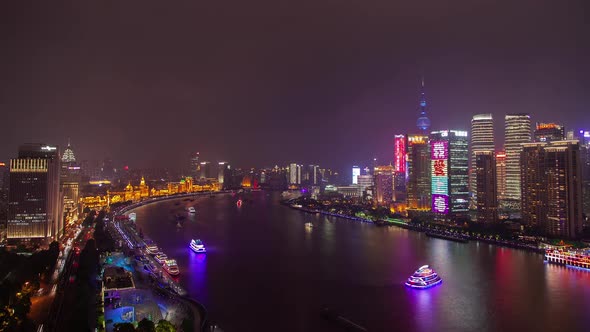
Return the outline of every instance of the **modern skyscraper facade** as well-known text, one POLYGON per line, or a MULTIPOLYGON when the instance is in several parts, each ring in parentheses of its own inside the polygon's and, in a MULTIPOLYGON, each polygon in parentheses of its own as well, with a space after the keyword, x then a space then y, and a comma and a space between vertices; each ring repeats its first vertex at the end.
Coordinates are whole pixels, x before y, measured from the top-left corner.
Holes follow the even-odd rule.
POLYGON ((359 192, 361 196, 362 197, 365 191, 369 188, 373 186, 373 175, 367 174, 362 174, 357 177, 358 182, 359 192))
POLYGON ((394 140, 394 165, 396 173, 406 173, 406 135, 400 134, 399 135, 395 135, 394 140))
POLYGON ((494 136, 493 119, 492 114, 477 114, 479 115, 474 115, 471 121, 471 130, 470 149, 471 153, 470 162, 470 169, 469 173, 470 175, 469 184, 470 192, 473 202, 477 201, 476 169, 476 155, 477 151, 490 151, 495 149, 494 136))
POLYGON ((357 179, 360 174, 361 170, 359 166, 353 166, 352 169, 352 184, 358 184, 358 179, 357 179))
POLYGON ((200 162, 199 167, 200 167, 199 178, 204 179, 213 178, 217 177, 217 174, 214 175, 211 168, 211 163, 208 161, 202 161, 204 162, 200 162))
POLYGON ((531 128, 530 115, 522 113, 520 114, 507 114, 505 117, 505 140, 506 162, 506 193, 505 198, 509 200, 517 201, 521 199, 520 170, 520 154, 522 150, 522 144, 531 142, 531 128))
POLYGON ((497 192, 498 200, 500 201, 505 199, 506 189, 506 153, 503 151, 497 151, 496 154, 496 166, 497 172, 496 170, 497 182, 497 192))
POLYGON ((430 148, 428 136, 424 135, 408 135, 407 163, 408 171, 407 193, 408 211, 417 210, 426 211, 430 210, 431 206, 430 193, 431 195, 431 171, 430 148))
POLYGON ((200 178, 200 164, 199 159, 200 155, 198 151, 191 156, 191 157, 189 161, 189 170, 188 175, 192 177, 196 180, 200 178))
POLYGON ((289 166, 289 184, 292 185, 300 185, 301 183, 301 166, 295 163, 291 163, 289 166))
POLYGON ((582 232, 582 190, 580 148, 579 140, 565 140, 561 141, 531 143, 523 145, 522 160, 523 169, 521 174, 523 186, 522 195, 523 221, 544 230, 545 234, 561 238, 576 238, 582 232))
POLYGON ((57 238, 63 228, 63 221, 61 216, 60 173, 60 162, 58 147, 41 144, 26 144, 19 148, 18 158, 10 160, 10 182, 7 227, 7 239, 9 243, 30 242, 38 242, 46 244, 49 240, 57 238))
POLYGON ((374 200, 377 204, 377 205, 389 207, 393 200, 393 181, 395 170, 393 166, 389 165, 390 166, 376 166, 374 172, 375 172, 374 179, 374 200))
POLYGON ((221 161, 222 162, 218 162, 218 180, 219 184, 223 189, 223 185, 225 181, 226 177, 229 177, 228 171, 230 170, 230 166, 227 162, 221 161))
POLYGON ((60 184, 63 197, 62 209, 65 224, 73 222, 77 219, 79 213, 78 209, 79 195, 79 190, 81 179, 81 167, 77 164, 73 148, 68 140, 68 144, 61 158, 61 165, 60 184))
POLYGON ((498 217, 498 212, 497 189, 496 183, 497 179, 496 174, 497 171, 494 150, 490 150, 486 151, 482 150, 477 150, 475 154, 475 169, 476 191, 477 221, 483 223, 492 223, 497 221, 498 217))
POLYGON ((565 140, 565 129, 563 126, 553 123, 537 123, 533 134, 534 142, 547 142, 565 140))
POLYGON ((469 209, 468 170, 469 157, 468 144, 468 135, 466 131, 450 130, 432 132, 430 136, 431 168, 431 176, 432 192, 431 197, 432 207, 432 211, 436 214, 438 219, 446 219, 450 217, 465 216, 469 209))

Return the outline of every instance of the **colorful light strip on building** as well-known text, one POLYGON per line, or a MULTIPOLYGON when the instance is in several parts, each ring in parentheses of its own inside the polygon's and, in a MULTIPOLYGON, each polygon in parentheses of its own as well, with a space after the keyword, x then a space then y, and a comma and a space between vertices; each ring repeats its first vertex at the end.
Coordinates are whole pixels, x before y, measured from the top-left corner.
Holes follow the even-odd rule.
POLYGON ((449 212, 448 172, 448 141, 431 141, 431 174, 432 206, 432 211, 441 214, 448 214, 449 212))
POLYGON ((405 135, 395 135, 394 144, 394 166, 397 173, 406 173, 406 139, 405 135))

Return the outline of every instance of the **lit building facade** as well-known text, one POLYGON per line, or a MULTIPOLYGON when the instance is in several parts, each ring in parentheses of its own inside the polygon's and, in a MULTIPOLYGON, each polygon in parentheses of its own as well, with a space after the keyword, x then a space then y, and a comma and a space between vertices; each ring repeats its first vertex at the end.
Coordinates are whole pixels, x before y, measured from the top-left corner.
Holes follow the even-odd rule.
POLYGON ((389 207, 394 199, 393 194, 393 182, 395 170, 393 166, 389 165, 390 166, 376 166, 374 170, 374 200, 377 205, 385 206, 389 207))
POLYGON ((50 241, 58 238, 64 227, 61 213, 60 172, 60 164, 59 151, 57 147, 40 144, 26 144, 19 148, 18 159, 10 159, 10 182, 7 227, 7 237, 8 243, 37 242, 45 245, 50 241))
POLYGON ((199 176, 200 179, 204 179, 217 178, 217 174, 214 174, 212 168, 211 163, 208 161, 202 161, 204 162, 200 162, 199 167, 200 167, 199 176))
POLYGON ((81 179, 81 167, 77 164, 74 152, 69 141, 61 159, 61 166, 60 183, 63 196, 62 209, 65 226, 78 220, 78 214, 80 213, 79 206, 79 187, 81 179))
POLYGON ((522 150, 522 144, 531 142, 531 126, 530 115, 522 113, 523 114, 507 114, 505 117, 505 141, 506 163, 506 191, 505 198, 511 200, 517 201, 521 199, 521 184, 520 173, 521 169, 520 164, 520 154, 522 150))
POLYGON ((497 179, 496 174, 497 170, 495 158, 495 154, 493 150, 483 151, 485 150, 477 150, 475 157, 476 189, 477 193, 476 197, 477 213, 477 218, 478 222, 487 223, 493 223, 497 221, 498 217, 497 184, 496 186, 497 179))
POLYGON ((466 131, 450 130, 432 132, 430 136, 431 168, 431 209, 436 215, 437 219, 448 219, 454 217, 466 215, 469 209, 468 172, 469 155, 468 146, 468 136, 466 131))
POLYGON ((496 165, 497 187, 497 196, 499 201, 505 199, 506 187, 506 153, 503 151, 497 151, 496 154, 496 165))
POLYGON ((407 142, 406 135, 400 134, 394 136, 394 165, 396 173, 406 173, 406 148, 407 142))
POLYGON ((301 166, 295 163, 291 163, 289 166, 289 185, 300 185, 301 183, 301 166))
POLYGON ((189 170, 188 175, 194 178, 194 179, 198 179, 200 176, 200 161, 199 163, 200 154, 199 152, 195 152, 191 157, 189 161, 189 170))
POLYGON ((477 114, 479 115, 474 115, 471 121, 471 127, 470 148, 471 152, 470 165, 470 179, 469 184, 470 192, 473 202, 477 201, 476 167, 476 153, 479 151, 487 151, 495 149, 494 139, 493 122, 492 114, 477 114))
POLYGON ((229 164, 227 162, 221 161, 223 162, 218 162, 218 182, 221 187, 225 186, 224 185, 225 179, 228 178, 229 180, 230 175, 228 174, 231 168, 229 164))
POLYGON ((582 230, 582 186, 581 171, 582 165, 580 157, 580 143, 576 140, 563 140, 565 141, 544 142, 524 144, 521 156, 523 165, 528 167, 521 172, 523 187, 522 193, 523 215, 523 221, 533 225, 537 225, 548 235, 563 238, 577 238, 582 230))
POLYGON ((565 129, 563 126, 553 123, 537 123, 533 134, 534 142, 548 142, 564 140, 565 138, 565 129))
POLYGON ((361 197, 362 197, 366 190, 371 187, 373 186, 373 176, 369 174, 365 174, 363 175, 359 175, 357 179, 358 180, 358 184, 359 190, 361 197))
POLYGON ((424 135, 408 135, 407 164, 408 173, 407 192, 407 203, 409 211, 414 210, 429 211, 431 207, 431 163, 430 148, 428 136, 424 135))
POLYGON ((361 170, 359 166, 353 166, 352 169, 352 184, 358 184, 358 177, 361 173, 361 170))

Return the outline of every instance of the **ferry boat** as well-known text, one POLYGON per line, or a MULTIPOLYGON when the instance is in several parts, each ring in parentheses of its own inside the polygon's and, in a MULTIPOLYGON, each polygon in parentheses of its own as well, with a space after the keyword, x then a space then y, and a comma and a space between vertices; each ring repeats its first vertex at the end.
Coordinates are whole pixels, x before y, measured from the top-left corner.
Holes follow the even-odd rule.
POLYGON ((567 250, 549 249, 546 250, 544 260, 550 263, 589 270, 590 270, 590 250, 567 250))
POLYGON ((155 255, 159 252, 159 248, 155 245, 151 244, 151 245, 146 246, 146 250, 148 254, 155 255))
POLYGON ((423 265, 411 276, 408 279, 405 283, 406 286, 414 288, 423 289, 431 287, 441 283, 442 280, 433 269, 428 266, 430 265, 423 265))
POLYGON ((160 264, 163 264, 166 259, 168 258, 165 254, 161 253, 159 254, 154 257, 156 261, 160 264))
POLYGON ((196 253, 205 253, 206 251, 206 249, 204 245, 200 239, 192 239, 190 244, 190 248, 196 253))
POLYGON ((307 222, 306 224, 305 222, 305 227, 308 228, 313 228, 313 224, 311 222, 307 222))
POLYGON ((175 259, 166 259, 163 264, 163 268, 166 272, 172 276, 174 276, 179 275, 179 271, 178 266, 175 259))
POLYGON ((188 213, 192 214, 196 213, 196 212, 195 208, 191 206, 192 207, 188 207, 188 210, 187 208, 188 213))

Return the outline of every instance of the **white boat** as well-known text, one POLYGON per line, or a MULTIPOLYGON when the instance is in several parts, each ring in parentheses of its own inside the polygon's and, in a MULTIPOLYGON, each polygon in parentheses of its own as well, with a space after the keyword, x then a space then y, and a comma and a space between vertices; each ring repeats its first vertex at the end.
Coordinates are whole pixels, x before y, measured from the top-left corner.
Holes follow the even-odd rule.
POLYGON ((156 261, 160 264, 163 264, 166 259, 168 259, 168 258, 165 254, 161 253, 159 254, 154 257, 156 261))
POLYGON ((196 212, 195 208, 191 206, 192 207, 190 207, 187 209, 188 213, 193 214, 197 213, 196 212))
POLYGON ((151 244, 153 245, 150 245, 146 246, 146 250, 148 254, 154 255, 158 253, 159 252, 159 248, 155 245, 151 244))
POLYGON ((313 224, 311 222, 307 222, 306 224, 305 222, 305 227, 308 228, 313 228, 313 224))
POLYGON ((192 239, 190 244, 190 248, 196 253, 205 253, 206 251, 206 249, 203 243, 200 239, 192 239))
POLYGON ((178 266, 175 259, 165 259, 163 265, 162 265, 164 270, 169 274, 173 276, 179 275, 179 271, 178 266))
POLYGON ((414 272, 414 274, 408 278, 408 279, 405 283, 406 286, 413 288, 423 289, 432 287, 441 283, 443 281, 434 270, 427 265, 424 265, 414 272))

